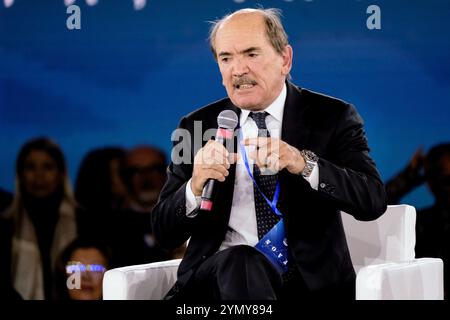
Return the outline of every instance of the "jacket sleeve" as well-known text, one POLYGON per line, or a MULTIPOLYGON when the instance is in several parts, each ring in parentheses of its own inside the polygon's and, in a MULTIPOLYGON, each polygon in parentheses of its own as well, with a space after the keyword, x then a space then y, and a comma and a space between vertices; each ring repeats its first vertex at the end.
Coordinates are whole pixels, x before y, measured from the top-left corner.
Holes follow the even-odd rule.
POLYGON ((319 170, 319 186, 318 191, 320 195, 335 203, 338 209, 352 215, 359 220, 367 221, 376 219, 386 211, 387 203, 385 189, 377 169, 375 163, 369 155, 369 149, 363 126, 363 120, 352 105, 347 105, 335 127, 335 131, 331 138, 330 145, 331 150, 329 159, 320 158, 318 162, 319 170))
POLYGON ((152 225, 154 234, 160 245, 168 249, 173 249, 178 247, 188 240, 190 236, 192 228, 195 226, 197 218, 190 218, 186 216, 186 204, 185 191, 186 185, 192 174, 193 162, 193 157, 191 148, 192 142, 190 133, 186 128, 186 120, 184 117, 178 126, 176 136, 171 136, 179 141, 173 142, 172 160, 167 170, 167 180, 162 190, 157 204, 153 210, 152 215, 152 225))

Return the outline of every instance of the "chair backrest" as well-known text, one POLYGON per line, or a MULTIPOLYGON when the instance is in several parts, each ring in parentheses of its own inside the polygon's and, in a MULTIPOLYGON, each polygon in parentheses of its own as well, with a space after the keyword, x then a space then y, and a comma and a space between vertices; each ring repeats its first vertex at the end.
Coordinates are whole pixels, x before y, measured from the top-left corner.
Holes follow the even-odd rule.
POLYGON ((358 221, 348 214, 342 212, 342 218, 346 235, 347 242, 355 270, 357 271, 364 266, 389 262, 401 262, 411 260, 415 258, 415 230, 416 212, 414 207, 407 205, 397 205, 393 206, 388 206, 387 210, 381 217, 374 221, 358 221))

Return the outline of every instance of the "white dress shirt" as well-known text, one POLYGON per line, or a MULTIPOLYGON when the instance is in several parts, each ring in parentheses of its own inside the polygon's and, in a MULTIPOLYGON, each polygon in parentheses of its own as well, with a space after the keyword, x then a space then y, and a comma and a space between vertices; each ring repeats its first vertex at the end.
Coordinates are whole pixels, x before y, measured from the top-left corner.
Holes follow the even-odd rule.
MULTIPOLYGON (((248 173, 242 157, 240 148, 238 148, 238 160, 236 166, 236 170, 234 186, 234 190, 228 230, 219 250, 225 249, 229 247, 242 244, 251 246, 255 246, 258 241, 258 235, 253 186, 253 182, 248 173)), ((280 94, 272 104, 267 107, 264 111, 269 114, 266 118, 266 125, 271 137, 280 139, 283 117, 284 108, 287 92, 285 84, 280 94)), ((246 110, 241 110, 240 121, 243 139, 258 137, 258 129, 256 124, 249 115, 250 111, 246 110)), ((191 213, 200 206, 201 197, 195 197, 191 188, 191 178, 186 185, 186 215, 189 217, 195 217, 191 213)), ((310 184, 313 189, 318 190, 319 172, 318 166, 315 166, 310 176, 306 179, 310 184)), ((253 161, 248 159, 250 170, 253 170, 253 161)), ((246 147, 247 157, 248 158, 248 153, 253 147, 246 147)))

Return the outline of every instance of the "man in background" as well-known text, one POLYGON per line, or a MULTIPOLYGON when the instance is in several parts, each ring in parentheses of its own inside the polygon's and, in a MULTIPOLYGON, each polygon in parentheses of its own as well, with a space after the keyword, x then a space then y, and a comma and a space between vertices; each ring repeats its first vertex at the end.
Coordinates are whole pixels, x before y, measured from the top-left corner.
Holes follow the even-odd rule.
POLYGON ((156 203, 162 188, 166 180, 166 157, 163 151, 151 146, 143 145, 131 149, 127 152, 120 165, 120 170, 122 179, 127 191, 128 199, 126 203, 122 209, 117 211, 113 218, 113 226, 111 232, 111 241, 113 250, 114 266, 123 266, 147 263, 165 260, 173 258, 173 252, 162 248, 155 239, 151 224, 151 219, 152 211, 156 203))

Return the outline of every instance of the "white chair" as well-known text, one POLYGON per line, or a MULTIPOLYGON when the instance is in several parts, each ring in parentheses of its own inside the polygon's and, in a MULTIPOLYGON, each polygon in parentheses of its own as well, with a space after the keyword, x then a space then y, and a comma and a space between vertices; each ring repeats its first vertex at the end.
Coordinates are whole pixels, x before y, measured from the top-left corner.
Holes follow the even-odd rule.
POLYGON ((443 263, 441 259, 433 258, 427 258, 415 259, 415 232, 416 212, 414 207, 406 205, 388 206, 387 210, 378 220, 367 222, 357 221, 350 215, 343 213, 342 218, 353 265, 357 273, 356 286, 356 300, 443 300, 443 263))
MULTIPOLYGON (((367 222, 358 221, 348 214, 343 213, 342 217, 352 261, 357 272, 356 287, 356 300, 377 300, 408 299, 421 300, 425 299, 438 300, 443 300, 443 263, 441 259, 431 258, 415 259, 415 225, 416 213, 414 207, 403 205, 389 206, 385 214, 375 221, 367 222)), ((181 259, 113 269, 106 272, 103 282, 103 296, 105 300, 161 299, 176 281, 176 272, 181 259)))

